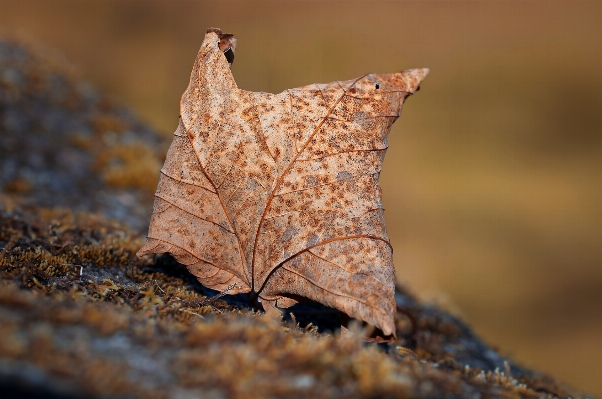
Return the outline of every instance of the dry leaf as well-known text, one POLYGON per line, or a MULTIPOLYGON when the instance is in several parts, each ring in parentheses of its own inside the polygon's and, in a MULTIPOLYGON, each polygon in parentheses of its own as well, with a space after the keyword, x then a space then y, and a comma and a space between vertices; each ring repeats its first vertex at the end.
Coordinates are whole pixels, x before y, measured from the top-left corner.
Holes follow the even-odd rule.
POLYGON ((229 293, 253 292, 268 312, 294 305, 299 297, 312 299, 379 327, 385 335, 395 334, 394 270, 391 247, 386 232, 378 178, 387 146, 386 138, 392 124, 399 115, 403 101, 417 89, 428 69, 416 69, 390 74, 369 74, 353 80, 311 85, 274 94, 249 92, 238 88, 230 71, 236 40, 217 29, 208 29, 192 71, 190 83, 181 100, 181 118, 161 173, 147 240, 138 255, 168 252, 189 269, 203 285, 218 290, 237 284, 229 293))

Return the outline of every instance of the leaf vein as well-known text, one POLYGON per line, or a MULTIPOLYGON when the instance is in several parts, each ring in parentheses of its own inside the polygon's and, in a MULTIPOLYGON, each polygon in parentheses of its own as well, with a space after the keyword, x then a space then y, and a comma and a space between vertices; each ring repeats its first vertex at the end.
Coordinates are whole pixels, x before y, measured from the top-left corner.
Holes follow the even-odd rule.
MULTIPOLYGON (((263 223, 275 194, 282 182, 285 176, 291 168, 295 161, 308 145, 309 143, 324 123, 326 119, 333 111, 337 105, 343 98, 346 94, 345 89, 341 95, 329 109, 327 113, 316 127, 301 149, 289 163, 285 170, 281 174, 275 185, 273 187, 259 222, 255 235, 255 241, 253 247, 253 254, 251 264, 251 274, 252 290, 254 290, 254 271, 255 261, 259 237, 263 223)), ((366 76, 365 74, 364 76, 357 78, 350 87, 358 81, 366 76)), ((292 106, 292 98, 291 100, 291 108, 292 106)))
POLYGON ((220 224, 199 216, 170 201, 156 193, 155 192, 155 197, 160 199, 164 201, 170 205, 196 218, 215 225, 219 227, 220 227, 226 231, 231 234, 236 235, 235 232, 232 231, 228 229, 220 224))
POLYGON ((177 178, 165 172, 162 167, 160 171, 161 174, 175 181, 197 187, 201 188, 214 194, 216 194, 215 192, 201 185, 182 180, 182 179, 177 178))

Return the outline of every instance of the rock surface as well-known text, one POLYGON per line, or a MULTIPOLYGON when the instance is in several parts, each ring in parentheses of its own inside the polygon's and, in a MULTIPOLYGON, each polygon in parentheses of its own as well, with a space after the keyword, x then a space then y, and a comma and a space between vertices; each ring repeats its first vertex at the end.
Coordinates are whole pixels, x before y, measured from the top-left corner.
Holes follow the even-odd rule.
POLYGON ((0 40, 0 151, 0 187, 4 193, 27 204, 49 207, 64 207, 81 212, 97 212, 126 223, 136 230, 145 231, 152 208, 152 196, 156 186, 157 174, 166 152, 168 143, 155 132, 134 118, 131 113, 104 96, 87 83, 81 80, 57 57, 32 48, 5 40, 0 40))
POLYGON ((247 295, 223 296, 201 286, 185 269, 167 256, 141 260, 133 255, 141 246, 152 204, 152 194, 167 143, 126 111, 71 74, 65 66, 29 46, 0 39, 0 286, 0 390, 5 398, 30 397, 60 398, 81 397, 183 398, 338 397, 495 397, 578 397, 582 395, 547 376, 520 367, 478 339, 464 323, 439 308, 419 303, 400 286, 396 297, 400 311, 397 316, 398 341, 390 344, 363 342, 369 331, 352 321, 349 334, 340 335, 341 313, 314 303, 296 305, 283 321, 266 318, 247 295), (418 327, 413 335, 411 319, 418 327))

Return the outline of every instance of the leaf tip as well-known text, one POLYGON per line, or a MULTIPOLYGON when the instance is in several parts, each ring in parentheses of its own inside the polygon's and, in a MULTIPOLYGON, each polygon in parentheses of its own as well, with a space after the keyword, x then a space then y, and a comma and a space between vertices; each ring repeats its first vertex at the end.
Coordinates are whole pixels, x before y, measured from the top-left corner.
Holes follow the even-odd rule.
POLYGON ((141 258, 146 255, 153 254, 153 248, 150 244, 148 239, 141 248, 136 252, 136 256, 140 258, 141 258))
POLYGON ((420 84, 429 73, 431 69, 427 68, 417 68, 413 69, 402 71, 402 73, 406 79, 408 87, 407 88, 408 92, 413 94, 420 89, 420 84))

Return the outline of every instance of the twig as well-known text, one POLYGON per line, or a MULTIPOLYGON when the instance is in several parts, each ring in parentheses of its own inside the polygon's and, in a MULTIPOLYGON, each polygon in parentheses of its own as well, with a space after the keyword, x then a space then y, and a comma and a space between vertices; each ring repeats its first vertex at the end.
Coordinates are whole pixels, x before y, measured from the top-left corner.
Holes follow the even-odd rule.
POLYGON ((159 285, 155 279, 154 281, 158 289, 164 294, 165 294, 165 292, 159 285))
POLYGON ((204 316, 201 315, 197 313, 184 309, 180 309, 180 311, 181 311, 195 315, 201 318, 201 319, 205 319, 204 316))
POLYGON ((214 311, 215 311, 223 315, 224 313, 224 312, 217 308, 211 305, 206 305, 208 306, 214 311))
MULTIPOLYGON (((225 290, 212 297, 203 299, 203 300, 194 303, 195 306, 208 306, 214 311, 221 314, 225 314, 221 310, 211 305, 211 303, 227 294, 230 291, 238 285, 235 283, 226 288, 225 290)), ((179 309, 182 311, 196 315, 204 319, 204 317, 199 314, 193 312, 185 309, 179 309)), ((176 299, 181 300, 180 298, 176 297, 176 299)), ((155 282, 158 286, 156 280, 155 282)))
POLYGON ((223 291, 212 297, 204 299, 199 302, 199 306, 200 305, 208 304, 224 296, 230 291, 237 286, 237 282, 229 286, 223 291))

